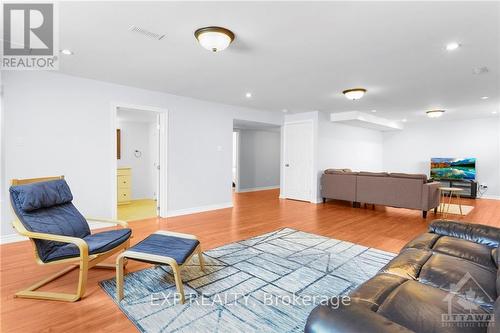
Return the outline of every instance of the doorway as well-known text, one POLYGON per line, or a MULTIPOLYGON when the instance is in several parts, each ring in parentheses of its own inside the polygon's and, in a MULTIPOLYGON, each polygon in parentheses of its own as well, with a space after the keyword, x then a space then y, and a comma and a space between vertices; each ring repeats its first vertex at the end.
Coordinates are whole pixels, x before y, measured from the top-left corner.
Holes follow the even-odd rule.
POLYGON ((284 161, 283 194, 284 198, 305 201, 312 201, 312 185, 313 163, 313 123, 309 121, 285 123, 284 127, 284 161))
POLYGON ((161 216, 166 217, 166 167, 166 142, 167 114, 165 110, 147 107, 117 105, 113 107, 114 123, 114 161, 113 165, 114 201, 113 209, 115 218, 127 221, 139 220, 161 216))
MULTIPOLYGON (((253 192, 265 190, 278 189, 280 185, 281 130, 279 125, 234 119, 233 124, 233 173, 232 184, 234 192, 253 192)), ((280 197, 277 191, 275 196, 280 197)))

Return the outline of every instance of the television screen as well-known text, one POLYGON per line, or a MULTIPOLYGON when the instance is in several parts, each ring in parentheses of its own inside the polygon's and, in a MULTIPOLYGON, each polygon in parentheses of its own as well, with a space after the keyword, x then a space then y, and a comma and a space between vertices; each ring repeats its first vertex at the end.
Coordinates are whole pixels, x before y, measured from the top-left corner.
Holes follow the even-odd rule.
POLYGON ((476 158, 431 158, 431 178, 436 179, 446 179, 469 180, 475 180, 476 176, 476 158))

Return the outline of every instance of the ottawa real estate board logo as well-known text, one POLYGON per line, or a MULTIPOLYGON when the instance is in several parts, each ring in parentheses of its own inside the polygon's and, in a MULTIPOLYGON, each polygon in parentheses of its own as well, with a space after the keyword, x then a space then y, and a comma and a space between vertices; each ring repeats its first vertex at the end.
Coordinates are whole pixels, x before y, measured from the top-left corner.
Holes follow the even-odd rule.
POLYGON ((56 9, 56 4, 52 3, 17 3, 3 2, 2 8, 3 28, 2 40, 3 40, 1 67, 2 70, 58 70, 58 31, 56 9))

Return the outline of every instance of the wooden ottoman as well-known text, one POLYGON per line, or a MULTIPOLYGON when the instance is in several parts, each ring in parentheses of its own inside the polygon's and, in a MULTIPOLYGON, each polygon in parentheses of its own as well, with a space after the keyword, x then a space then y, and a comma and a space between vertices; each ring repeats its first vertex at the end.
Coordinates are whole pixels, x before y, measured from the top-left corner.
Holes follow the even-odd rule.
POLYGON ((188 262, 195 253, 197 253, 201 270, 204 271, 204 261, 200 244, 196 236, 188 234, 164 231, 157 231, 119 255, 116 259, 116 283, 117 301, 123 300, 123 268, 125 259, 131 259, 158 265, 170 265, 174 275, 177 291, 180 295, 181 304, 185 302, 183 283, 181 278, 180 271, 184 264, 188 262))

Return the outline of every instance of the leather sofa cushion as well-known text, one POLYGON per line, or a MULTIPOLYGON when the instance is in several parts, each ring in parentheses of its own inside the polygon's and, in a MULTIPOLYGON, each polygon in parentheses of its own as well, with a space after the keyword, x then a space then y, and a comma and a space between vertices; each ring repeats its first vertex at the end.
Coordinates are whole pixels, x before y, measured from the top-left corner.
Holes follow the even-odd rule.
POLYGON ((441 236, 433 233, 424 233, 415 238, 407 243, 403 248, 404 249, 408 248, 425 249, 432 249, 432 248, 436 242, 441 236))
POLYGON ((485 332, 486 328, 478 328, 477 326, 469 327, 457 324, 445 326, 443 325, 442 316, 448 314, 450 305, 452 314, 479 314, 488 315, 488 312, 465 299, 461 298, 442 290, 414 281, 409 280, 396 289, 386 300, 379 309, 378 313, 391 320, 413 331, 430 333, 439 332, 458 332, 462 333, 467 332, 485 332))
POLYGON ((430 258, 422 268, 419 277, 420 282, 443 290, 450 291, 470 300, 478 305, 483 307, 489 311, 493 311, 493 304, 497 296, 496 287, 496 283, 497 273, 495 269, 491 269, 475 263, 455 257, 443 254, 436 253, 430 258), (472 291, 474 298, 468 297, 472 291))
POLYGON ((491 248, 483 245, 468 241, 447 236, 443 236, 437 240, 433 247, 433 250, 440 253, 444 253, 452 256, 465 259, 491 268, 496 269, 495 263, 493 261, 491 255, 491 248))
POLYGON ((362 171, 357 174, 360 176, 365 176, 382 177, 386 177, 390 175, 386 172, 370 172, 362 171))
POLYGON ((62 180, 55 180, 35 183, 23 185, 13 186, 10 189, 11 194, 15 197, 16 203, 18 208, 25 212, 29 212, 37 209, 50 207, 71 202, 73 198, 71 191, 65 180, 61 179, 62 180))
POLYGON ((500 242, 500 228, 483 225, 449 221, 445 220, 437 220, 432 222, 429 227, 429 231, 437 234, 466 240, 491 247, 491 248, 498 247, 500 242))
POLYGON ((427 181, 427 175, 423 174, 417 174, 399 173, 390 173, 389 176, 391 177, 398 178, 417 179, 421 179, 423 183, 426 183, 427 181))
POLYGON ((359 286, 349 294, 351 299, 352 300, 364 305, 373 311, 377 311, 379 307, 389 294, 408 279, 392 274, 384 274, 382 273, 375 276, 359 286))
POLYGON ((406 279, 416 280, 420 271, 422 267, 431 256, 432 252, 431 251, 416 249, 409 248, 401 251, 399 255, 392 260, 385 266, 380 270, 380 273, 386 273, 396 275, 402 277, 406 279))

